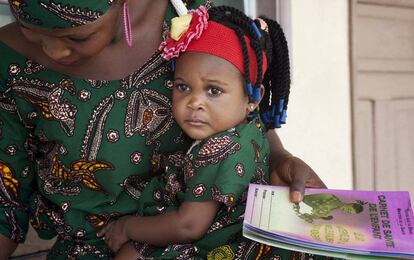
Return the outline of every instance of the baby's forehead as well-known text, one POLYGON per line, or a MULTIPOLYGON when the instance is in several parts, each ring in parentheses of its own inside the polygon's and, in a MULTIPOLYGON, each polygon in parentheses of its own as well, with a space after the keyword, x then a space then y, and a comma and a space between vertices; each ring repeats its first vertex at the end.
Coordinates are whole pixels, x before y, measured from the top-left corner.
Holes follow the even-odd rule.
POLYGON ((221 57, 216 56, 208 53, 196 52, 186 52, 181 55, 177 59, 175 63, 175 74, 185 78, 187 77, 196 75, 203 76, 228 79, 243 78, 242 74, 237 67, 230 62, 221 57))
POLYGON ((181 54, 176 60, 177 67, 182 66, 191 66, 189 65, 195 66, 194 69, 205 68, 200 65, 202 65, 218 69, 226 69, 235 70, 241 73, 239 69, 232 63, 224 58, 210 53, 191 51, 181 54))

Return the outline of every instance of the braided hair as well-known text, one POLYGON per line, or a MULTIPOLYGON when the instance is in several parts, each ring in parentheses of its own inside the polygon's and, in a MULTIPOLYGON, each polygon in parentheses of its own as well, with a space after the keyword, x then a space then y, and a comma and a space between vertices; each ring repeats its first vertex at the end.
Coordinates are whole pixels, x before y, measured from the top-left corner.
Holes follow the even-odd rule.
POLYGON ((261 18, 267 23, 268 29, 268 33, 261 29, 259 19, 253 20, 242 12, 235 8, 227 6, 217 6, 209 9, 209 15, 211 20, 226 26, 234 30, 241 44, 244 63, 244 78, 246 85, 247 92, 251 101, 256 102, 260 99, 260 88, 263 83, 265 89, 263 98, 259 106, 259 112, 262 120, 267 128, 277 128, 286 122, 286 115, 290 86, 290 72, 289 55, 287 42, 283 32, 280 26, 276 21, 263 17, 261 18), (250 62, 247 47, 247 43, 244 37, 245 35, 250 41, 251 48, 254 50, 257 64, 257 70, 256 81, 253 87, 250 77, 250 62), (265 52, 268 68, 263 77, 263 52, 265 52))

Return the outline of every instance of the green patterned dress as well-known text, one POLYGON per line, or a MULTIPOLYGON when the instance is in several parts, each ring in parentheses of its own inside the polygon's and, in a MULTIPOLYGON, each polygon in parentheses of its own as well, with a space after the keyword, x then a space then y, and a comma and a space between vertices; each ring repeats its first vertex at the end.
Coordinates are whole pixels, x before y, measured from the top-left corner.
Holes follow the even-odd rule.
MULTIPOLYGON (((0 233, 18 242, 23 242, 30 222, 41 238, 48 239, 57 236, 57 240, 50 254, 50 259, 105 258, 112 254, 104 242, 96 237, 96 232, 111 219, 127 214, 134 214, 137 210, 130 206, 136 204, 139 187, 143 187, 151 175, 151 170, 158 162, 160 155, 188 149, 190 144, 172 118, 171 106, 172 76, 169 65, 157 52, 138 70, 123 79, 111 81, 87 80, 67 76, 47 68, 23 56, 0 41, 0 233)), ((167 19, 177 16, 170 5, 167 12, 167 19)))
MULTIPOLYGON (((177 153, 168 157, 165 173, 159 177, 153 178, 142 194, 138 204, 138 215, 145 216, 155 215, 178 209, 181 203, 188 201, 195 201, 199 202, 215 200, 221 204, 220 209, 206 235, 201 239, 192 244, 182 245, 171 245, 166 248, 156 248, 143 244, 134 243, 136 247, 143 255, 152 256, 156 259, 172 259, 180 255, 185 247, 186 254, 180 256, 184 259, 195 257, 199 259, 248 259, 249 250, 255 248, 256 243, 244 239, 241 232, 243 219, 246 203, 247 191, 249 183, 269 184, 269 173, 268 159, 269 147, 259 120, 254 120, 249 123, 221 132, 201 141, 196 141, 186 154, 177 153)), ((251 256, 257 257, 258 252, 252 252, 251 256)))
MULTIPOLYGON (((17 53, 12 47, 0 42, 0 234, 20 243, 24 242, 29 222, 43 239, 58 238, 49 255, 49 259, 108 259, 113 254, 103 241, 96 237, 96 232, 110 220, 126 214, 135 214, 138 210, 139 197, 153 173, 152 169, 157 169, 161 156, 187 150, 190 144, 172 118, 171 102, 172 75, 169 65, 156 53, 139 69, 123 79, 110 81, 81 79, 67 76, 47 68, 17 53)), ((239 252, 232 252, 240 259, 261 254, 266 247, 253 243, 240 248, 239 252)), ((308 255, 282 250, 277 250, 281 260, 299 256, 307 259, 308 255)), ((166 15, 166 22, 176 15, 170 5, 166 15)), ((194 8, 205 1, 197 0, 189 8, 194 8)), ((185 255, 188 249, 183 248, 175 250, 185 255)))

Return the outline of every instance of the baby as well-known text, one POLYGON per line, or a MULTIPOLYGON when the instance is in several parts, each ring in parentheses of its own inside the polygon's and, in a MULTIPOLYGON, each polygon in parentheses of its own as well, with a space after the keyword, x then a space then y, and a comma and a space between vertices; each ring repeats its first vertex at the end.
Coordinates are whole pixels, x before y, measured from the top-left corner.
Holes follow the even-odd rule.
POLYGON ((99 233, 117 254, 117 259, 135 259, 139 257, 152 257, 156 259, 188 259, 192 257, 199 259, 215 259, 220 256, 230 260, 236 256, 242 259, 261 257, 272 258, 280 255, 279 250, 248 240, 242 236, 242 225, 249 183, 269 184, 269 146, 265 137, 266 128, 278 127, 285 121, 287 101, 290 86, 288 49, 283 33, 276 22, 266 19, 252 20, 240 11, 230 7, 214 7, 208 11, 202 7, 191 12, 191 25, 178 39, 168 38, 162 45, 163 57, 169 60, 175 59, 175 72, 172 107, 175 119, 183 130, 194 142, 187 153, 170 155, 166 161, 165 171, 161 176, 153 178, 142 193, 139 202, 139 212, 134 216, 125 216, 107 225, 99 233))

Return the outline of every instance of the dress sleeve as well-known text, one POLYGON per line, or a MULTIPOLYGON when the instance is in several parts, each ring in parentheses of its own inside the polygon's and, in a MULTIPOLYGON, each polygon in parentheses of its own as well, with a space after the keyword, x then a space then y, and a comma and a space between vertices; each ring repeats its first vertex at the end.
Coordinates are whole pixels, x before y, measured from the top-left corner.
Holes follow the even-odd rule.
MULTIPOLYGON (((231 136, 231 134, 227 134, 222 136, 211 139, 202 145, 198 154, 192 162, 192 169, 185 169, 186 186, 185 197, 185 201, 198 201, 215 200, 224 204, 229 207, 233 206, 239 202, 244 196, 250 182, 260 175, 264 175, 266 170, 263 161, 265 156, 258 154, 260 148, 257 142, 249 136, 243 138, 231 136)), ((260 141, 259 144, 264 145, 260 141)))
POLYGON ((16 242, 23 242, 28 229, 29 203, 29 198, 36 186, 34 179, 34 169, 33 161, 31 160, 26 148, 31 144, 30 133, 28 126, 24 126, 18 112, 17 106, 14 98, 8 94, 4 87, 5 83, 0 80, 0 233, 16 242))

